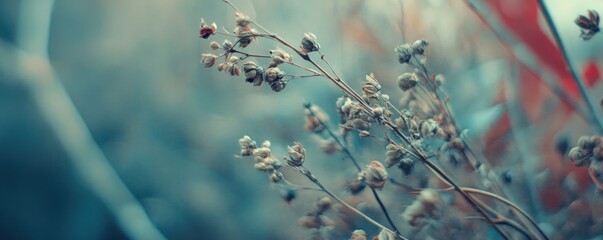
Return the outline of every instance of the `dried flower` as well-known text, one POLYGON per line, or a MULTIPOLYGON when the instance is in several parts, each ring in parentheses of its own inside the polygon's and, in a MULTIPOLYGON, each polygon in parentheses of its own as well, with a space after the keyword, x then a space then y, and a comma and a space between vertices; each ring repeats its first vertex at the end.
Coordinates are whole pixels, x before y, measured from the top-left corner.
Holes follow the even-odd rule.
POLYGON ((324 152, 328 154, 333 154, 331 153, 337 152, 341 150, 341 148, 337 143, 335 139, 333 138, 324 139, 319 136, 315 135, 312 135, 313 139, 318 143, 320 149, 324 152))
POLYGON ((302 48, 304 51, 309 52, 318 51, 320 47, 320 46, 317 41, 317 37, 312 33, 305 33, 303 38, 301 42, 302 48))
POLYGON ((363 230, 354 230, 349 240, 367 240, 367 236, 365 231, 363 230))
POLYGON ((599 24, 600 21, 599 16, 597 12, 593 10, 588 10, 588 17, 580 15, 578 17, 574 22, 581 28, 581 33, 580 37, 584 40, 588 40, 592 38, 594 35, 600 31, 599 24))
POLYGON ((420 123, 419 128, 421 135, 426 138, 431 137, 438 133, 439 130, 440 132, 439 124, 434 120, 430 118, 420 123))
POLYGON ((202 38, 206 39, 210 37, 212 35, 216 33, 217 27, 216 23, 213 23, 210 25, 205 24, 204 20, 202 18, 202 20, 199 33, 202 38))
POLYGON ((413 52, 413 50, 409 44, 403 44, 398 46, 393 50, 397 53, 399 62, 401 64, 408 63, 410 60, 412 56, 413 52))
POLYGON ((380 94, 381 88, 381 86, 375 78, 373 73, 366 75, 366 81, 363 87, 362 86, 363 97, 367 99, 378 99, 380 94))
POLYGON ((233 43, 226 39, 225 39, 222 44, 222 48, 226 51, 230 51, 233 47, 233 43))
POLYGON ((426 189, 422 190, 417 198, 411 205, 406 208, 402 214, 402 217, 412 226, 416 227, 422 224, 420 220, 427 217, 434 215, 435 211, 440 204, 441 200, 436 190, 430 189, 426 189))
POLYGON ((391 143, 386 146, 386 153, 385 166, 388 168, 400 162, 405 155, 405 151, 403 147, 391 143))
POLYGON ((217 57, 216 55, 212 54, 202 54, 201 61, 202 64, 207 68, 211 67, 215 64, 217 57))
POLYGON ((316 202, 316 207, 318 212, 321 213, 327 210, 331 207, 332 203, 332 201, 330 197, 324 197, 320 199, 316 202))
POLYGON ((365 189, 367 185, 366 184, 366 183, 357 179, 356 179, 348 185, 347 188, 353 195, 355 195, 359 193, 365 189))
POLYGON ((406 91, 414 87, 418 84, 418 79, 415 73, 404 73, 398 77, 396 82, 401 90, 406 91))
POLYGON ((242 13, 240 12, 236 12, 235 15, 235 19, 237 26, 242 27, 246 27, 252 22, 250 18, 242 13))
POLYGON ((363 181, 369 186, 376 189, 382 189, 387 181, 388 174, 384 166, 380 162, 376 161, 371 161, 359 174, 359 180, 363 181))
POLYGON ((271 82, 270 85, 271 89, 276 92, 280 92, 282 90, 286 87, 286 82, 282 80, 278 80, 278 81, 271 82))
POLYGON ((257 65, 256 63, 249 61, 250 62, 246 62, 243 66, 243 69, 245 74, 246 80, 246 82, 253 83, 254 86, 259 86, 262 84, 264 71, 262 67, 257 65))
POLYGON ((236 36, 240 38, 239 40, 239 44, 241 48, 244 48, 248 46, 255 38, 254 34, 258 34, 256 30, 246 26, 243 27, 239 26, 235 28, 234 33, 236 36))
POLYGON ((266 147, 261 147, 263 148, 257 148, 252 151, 252 155, 253 155, 256 163, 254 165, 257 170, 264 171, 273 171, 280 168, 282 165, 280 161, 274 156, 272 154, 270 149, 266 147))
POLYGON ((292 58, 291 57, 290 55, 283 50, 279 48, 278 49, 272 50, 270 52, 273 62, 278 65, 279 64, 286 62, 290 62, 292 58))
POLYGON ((423 55, 428 44, 428 41, 421 39, 419 40, 417 40, 413 43, 412 43, 411 47, 414 54, 418 54, 423 55))
POLYGON ((330 121, 328 114, 325 113, 321 108, 316 105, 312 105, 311 104, 310 109, 305 109, 306 121, 304 125, 305 129, 315 133, 319 133, 323 131, 325 127, 321 122, 321 121, 326 124, 330 121))
POLYGON ((216 50, 221 48, 220 44, 218 42, 214 41, 213 40, 210 44, 210 48, 213 50, 216 50))
POLYGON ((241 148, 241 155, 244 156, 249 156, 251 155, 253 150, 257 148, 256 142, 252 140, 249 136, 245 135, 243 138, 239 139, 239 143, 241 148))
POLYGON ((277 183, 279 182, 283 179, 283 175, 282 173, 277 171, 272 171, 274 172, 270 175, 270 179, 273 183, 277 183))
POLYGON ((376 238, 378 240, 397 240, 397 239, 394 233, 385 229, 382 229, 376 238))
POLYGON ((265 72, 265 80, 269 82, 273 82, 281 80, 284 76, 285 73, 281 71, 280 70, 279 68, 275 67, 270 67, 272 68, 268 68, 265 72))
POLYGON ((288 146, 288 150, 289 158, 288 157, 287 162, 290 166, 294 167, 298 167, 302 165, 305 159, 305 150, 302 145, 302 144, 298 142, 294 142, 294 146, 288 146))

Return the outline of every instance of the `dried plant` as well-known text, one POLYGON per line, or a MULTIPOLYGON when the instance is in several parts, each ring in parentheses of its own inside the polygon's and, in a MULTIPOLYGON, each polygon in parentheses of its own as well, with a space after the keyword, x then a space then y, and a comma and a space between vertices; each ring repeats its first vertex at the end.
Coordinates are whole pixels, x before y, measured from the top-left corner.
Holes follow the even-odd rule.
MULTIPOLYGON (((322 53, 318 37, 312 33, 304 33, 298 47, 266 29, 250 18, 228 1, 224 0, 234 11, 236 25, 233 31, 218 31, 216 24, 201 24, 200 37, 206 39, 218 34, 234 40, 225 39, 222 44, 214 41, 208 46, 219 55, 203 53, 200 61, 207 68, 214 67, 233 76, 239 76, 242 66, 245 81, 260 88, 264 83, 276 92, 284 91, 292 79, 311 77, 324 77, 344 93, 335 103, 340 120, 338 130, 331 128, 331 118, 317 106, 309 103, 304 105, 306 117, 305 129, 312 133, 317 143, 326 154, 340 153, 352 162, 358 174, 346 184, 350 193, 355 196, 368 189, 382 214, 382 218, 371 217, 324 185, 306 166, 306 149, 298 141, 287 147, 288 156, 278 157, 272 153, 270 141, 266 141, 260 146, 247 135, 240 139, 240 157, 253 157, 256 169, 268 173, 270 181, 284 193, 283 197, 288 203, 294 199, 298 191, 311 190, 325 192, 329 197, 318 200, 314 210, 299 219, 300 226, 313 230, 312 239, 319 239, 329 235, 323 231, 335 231, 329 227, 341 221, 350 222, 348 218, 360 218, 380 229, 375 239, 406 239, 410 235, 426 237, 446 237, 447 233, 457 228, 464 232, 479 228, 472 219, 486 221, 503 239, 517 239, 521 237, 532 239, 549 239, 532 217, 505 196, 500 178, 487 161, 473 151, 456 122, 444 87, 444 76, 431 73, 426 65, 429 42, 424 39, 402 44, 393 49, 399 63, 410 66, 414 72, 402 72, 396 80, 400 95, 396 101, 382 92, 382 86, 374 73, 367 74, 361 90, 357 91, 339 76, 322 53), (361 161, 350 151, 350 140, 355 135, 366 141, 374 141, 383 145, 383 161, 361 161), (393 215, 381 196, 387 189, 394 188, 415 199, 403 211, 393 215), (244 51, 249 44, 263 40, 275 41, 280 47, 260 54, 244 51), (460 177, 449 174, 441 165, 455 166, 465 172, 474 183, 473 187, 465 187, 457 183, 460 177), (387 174, 398 167, 404 175, 418 180, 424 184, 406 183, 387 174), (313 183, 311 187, 295 183, 288 175, 292 171, 302 175, 313 183), (328 209, 333 211, 333 203, 341 207, 340 212, 327 216, 328 209), (284 71, 286 64, 298 71, 293 74, 284 71), (263 63, 246 59, 263 59, 263 63), (417 170, 417 165, 421 165, 424 171, 417 170), (343 219, 332 221, 330 217, 343 219), (341 214, 346 211, 355 215, 341 214), (361 162, 369 162, 364 167, 361 162)), ((593 137, 582 141, 569 153, 576 166, 590 165, 591 178, 601 187, 601 137, 593 137)), ((598 14, 589 11, 589 18, 582 17, 575 21, 583 30, 583 38, 588 39, 598 31, 598 14)), ((367 232, 348 226, 347 235, 350 239, 367 239, 367 232)))

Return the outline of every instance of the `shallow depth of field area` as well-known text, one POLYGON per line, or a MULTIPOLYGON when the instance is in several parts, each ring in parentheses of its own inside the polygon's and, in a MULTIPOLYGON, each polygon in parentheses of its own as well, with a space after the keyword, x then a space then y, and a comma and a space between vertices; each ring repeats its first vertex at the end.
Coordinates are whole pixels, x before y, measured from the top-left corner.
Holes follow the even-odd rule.
POLYGON ((84 1, 64 0, 14 0, 0 3, 0 239, 499 239, 603 239, 603 36, 600 32, 599 13, 603 13, 603 1, 521 0, 314 0, 300 1, 266 0, 84 1))

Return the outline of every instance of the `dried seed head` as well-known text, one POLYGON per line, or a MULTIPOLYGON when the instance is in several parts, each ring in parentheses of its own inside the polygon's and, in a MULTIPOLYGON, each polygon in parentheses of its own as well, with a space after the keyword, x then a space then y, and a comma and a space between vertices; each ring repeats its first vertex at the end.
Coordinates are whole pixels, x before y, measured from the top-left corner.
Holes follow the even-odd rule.
POLYGON ((405 151, 403 147, 393 144, 388 144, 386 147, 386 153, 385 166, 388 168, 400 162, 405 155, 405 151))
POLYGON ((294 146, 288 146, 288 150, 289 158, 288 157, 287 162, 290 166, 294 167, 298 167, 302 165, 305 159, 305 150, 302 145, 298 142, 294 142, 294 146))
POLYGON ((218 42, 214 41, 213 40, 210 44, 210 48, 213 50, 216 50, 221 48, 220 44, 218 42))
POLYGON ((588 10, 588 16, 589 17, 580 15, 574 22, 581 28, 581 33, 580 37, 584 40, 588 40, 594 36, 594 35, 600 31, 599 25, 600 19, 599 21, 599 16, 597 12, 593 10, 588 10))
POLYGON ((412 49, 414 54, 418 54, 423 55, 428 44, 428 41, 421 39, 420 40, 416 40, 411 46, 412 49))
POLYGON ((363 230, 354 230, 349 240, 367 240, 367 236, 365 231, 363 230))
POLYGON ((332 153, 340 151, 341 149, 334 138, 332 138, 324 139, 319 136, 315 135, 312 135, 313 139, 318 143, 320 149, 327 154, 332 154, 332 153))
POLYGON ((274 172, 270 175, 270 179, 273 183, 277 183, 279 182, 283 179, 283 175, 282 173, 277 171, 272 171, 274 172))
POLYGON ((412 226, 416 227, 422 224, 421 220, 429 216, 433 216, 435 211, 441 202, 440 198, 438 194, 435 190, 431 189, 426 189, 421 191, 420 195, 417 198, 411 205, 406 208, 402 214, 402 217, 412 226))
POLYGON ((415 73, 404 73, 398 77, 396 82, 401 90, 406 91, 414 87, 418 84, 418 79, 415 73))
POLYGON ((237 26, 242 27, 246 27, 252 22, 250 18, 242 13, 240 12, 236 12, 235 15, 235 19, 237 26))
POLYGON ((416 161, 414 158, 413 158, 406 157, 401 159, 398 165, 398 168, 407 176, 411 174, 413 169, 414 169, 414 165, 416 161))
POLYGON ((252 151, 257 148, 256 142, 252 140, 249 136, 245 135, 243 138, 239 139, 239 143, 241 148, 241 155, 244 156, 248 156, 252 155, 252 151))
POLYGON ((590 156, 584 152, 584 150, 578 147, 575 147, 571 149, 569 153, 569 157, 573 164, 578 167, 586 165, 590 163, 590 156))
POLYGON ((322 198, 316 202, 316 207, 318 212, 321 213, 322 213, 330 208, 332 204, 332 201, 330 197, 324 197, 322 198))
POLYGON ((433 136, 438 133, 439 130, 440 132, 439 124, 434 120, 430 118, 420 123, 419 128, 420 132, 423 137, 428 138, 433 136))
POLYGON ((283 50, 279 48, 270 51, 271 56, 274 63, 278 65, 279 64, 286 62, 290 62, 292 58, 291 57, 290 55, 283 50))
POLYGON ((212 35, 216 33, 217 27, 216 23, 213 23, 210 25, 205 24, 204 20, 202 19, 199 32, 200 37, 206 39, 210 37, 212 35))
POLYGON ((201 59, 201 63, 207 68, 211 67, 215 64, 217 57, 216 55, 212 54, 202 54, 201 59))
POLYGON ((356 179, 348 185, 347 188, 353 195, 355 195, 359 193, 365 189, 366 185, 366 183, 357 179, 356 179))
POLYGON ((228 63, 222 63, 220 64, 219 64, 217 68, 219 70, 217 71, 222 71, 226 70, 227 64, 228 63))
POLYGON ((222 48, 227 51, 230 51, 233 47, 233 43, 230 41, 226 39, 225 39, 222 44, 222 48))
POLYGON ((309 52, 318 51, 320 48, 320 46, 317 41, 317 37, 312 33, 308 33, 305 33, 303 38, 301 42, 302 48, 304 51, 309 52))
POLYGON ((380 162, 376 161, 371 161, 359 174, 359 180, 363 181, 369 186, 376 189, 382 189, 387 181, 388 174, 384 166, 380 162))
POLYGON ((268 82, 273 82, 281 80, 284 76, 285 73, 280 70, 279 68, 275 67, 270 67, 272 68, 268 68, 265 72, 265 80, 268 82))
POLYGON ((271 89, 276 92, 280 92, 282 90, 286 87, 286 82, 282 80, 278 80, 278 81, 271 82, 270 85, 271 89))
POLYGON ((370 136, 370 132, 368 131, 360 131, 359 133, 359 137, 364 138, 370 136))
POLYGON ((394 49, 397 54, 398 58, 400 64, 404 64, 409 62, 412 56, 413 52, 413 50, 409 44, 403 44, 398 46, 394 49))
POLYGON ((366 75, 366 81, 362 89, 364 99, 378 99, 380 95, 381 90, 381 86, 375 78, 373 73, 366 75))
POLYGON ((590 151, 595 145, 594 139, 593 139, 589 136, 582 136, 578 139, 577 146, 588 152, 590 152, 590 151))
POLYGON ((246 82, 253 83, 254 86, 259 86, 262 84, 264 71, 262 67, 257 65, 256 63, 249 61, 250 62, 246 62, 243 66, 243 69, 245 74, 246 80, 246 82))
POLYGON ((395 234, 391 232, 386 230, 387 229, 382 229, 376 238, 378 240, 398 240, 398 238, 396 238, 395 234))
POLYGON ((254 165, 257 170, 264 171, 273 171, 280 168, 282 164, 281 163, 277 158, 273 156, 270 149, 266 147, 261 147, 263 148, 257 148, 252 151, 252 154, 256 163, 254 165))
POLYGON ((304 125, 306 130, 308 130, 315 133, 319 133, 323 131, 325 127, 321 122, 321 121, 326 124, 330 121, 329 117, 321 108, 316 105, 312 105, 311 104, 310 109, 305 109, 306 121, 304 125))
POLYGON ((255 29, 247 27, 248 26, 243 27, 239 26, 235 28, 234 33, 238 38, 239 36, 239 43, 242 48, 244 48, 248 46, 255 38, 255 36, 253 36, 257 34, 257 32, 255 29))
POLYGON ((264 140, 266 141, 262 142, 262 147, 266 148, 270 148, 271 146, 271 142, 268 140, 264 140))
POLYGON ((240 67, 235 63, 227 63, 230 64, 227 68, 229 70, 228 73, 232 76, 239 76, 240 74, 240 67))

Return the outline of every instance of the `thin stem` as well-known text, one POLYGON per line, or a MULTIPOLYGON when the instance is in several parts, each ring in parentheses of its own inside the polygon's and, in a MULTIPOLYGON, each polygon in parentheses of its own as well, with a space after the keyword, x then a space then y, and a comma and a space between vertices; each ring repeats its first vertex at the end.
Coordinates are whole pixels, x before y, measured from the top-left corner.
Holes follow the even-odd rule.
POLYGON ((404 240, 408 239, 404 237, 397 231, 393 231, 374 220, 358 210, 337 196, 323 185, 320 182, 308 169, 302 166, 303 167, 299 167, 300 172, 306 176, 310 180, 314 183, 326 193, 334 199, 363 218, 372 224, 391 233, 404 240))
MULTIPOLYGON (((325 129, 330 136, 335 139, 336 142, 349 159, 352 161, 358 172, 362 170, 358 162, 348 149, 346 145, 341 142, 341 141, 335 134, 317 115, 311 108, 312 104, 307 102, 304 106, 310 113, 314 117, 319 121, 319 122, 325 129)), ((387 220, 395 231, 395 232, 399 234, 399 231, 390 216, 386 208, 375 189, 373 187, 369 186, 370 189, 387 220)))
POLYGON ((599 132, 603 133, 603 120, 596 110, 592 99, 588 92, 587 88, 581 75, 577 74, 576 69, 573 63, 569 57, 567 50, 561 38, 558 30, 546 5, 543 0, 538 0, 542 12, 547 22, 557 44, 559 48, 562 53, 563 57, 567 64, 573 79, 579 87, 580 92, 584 99, 588 108, 591 113, 593 118, 593 122, 597 125, 599 132))

